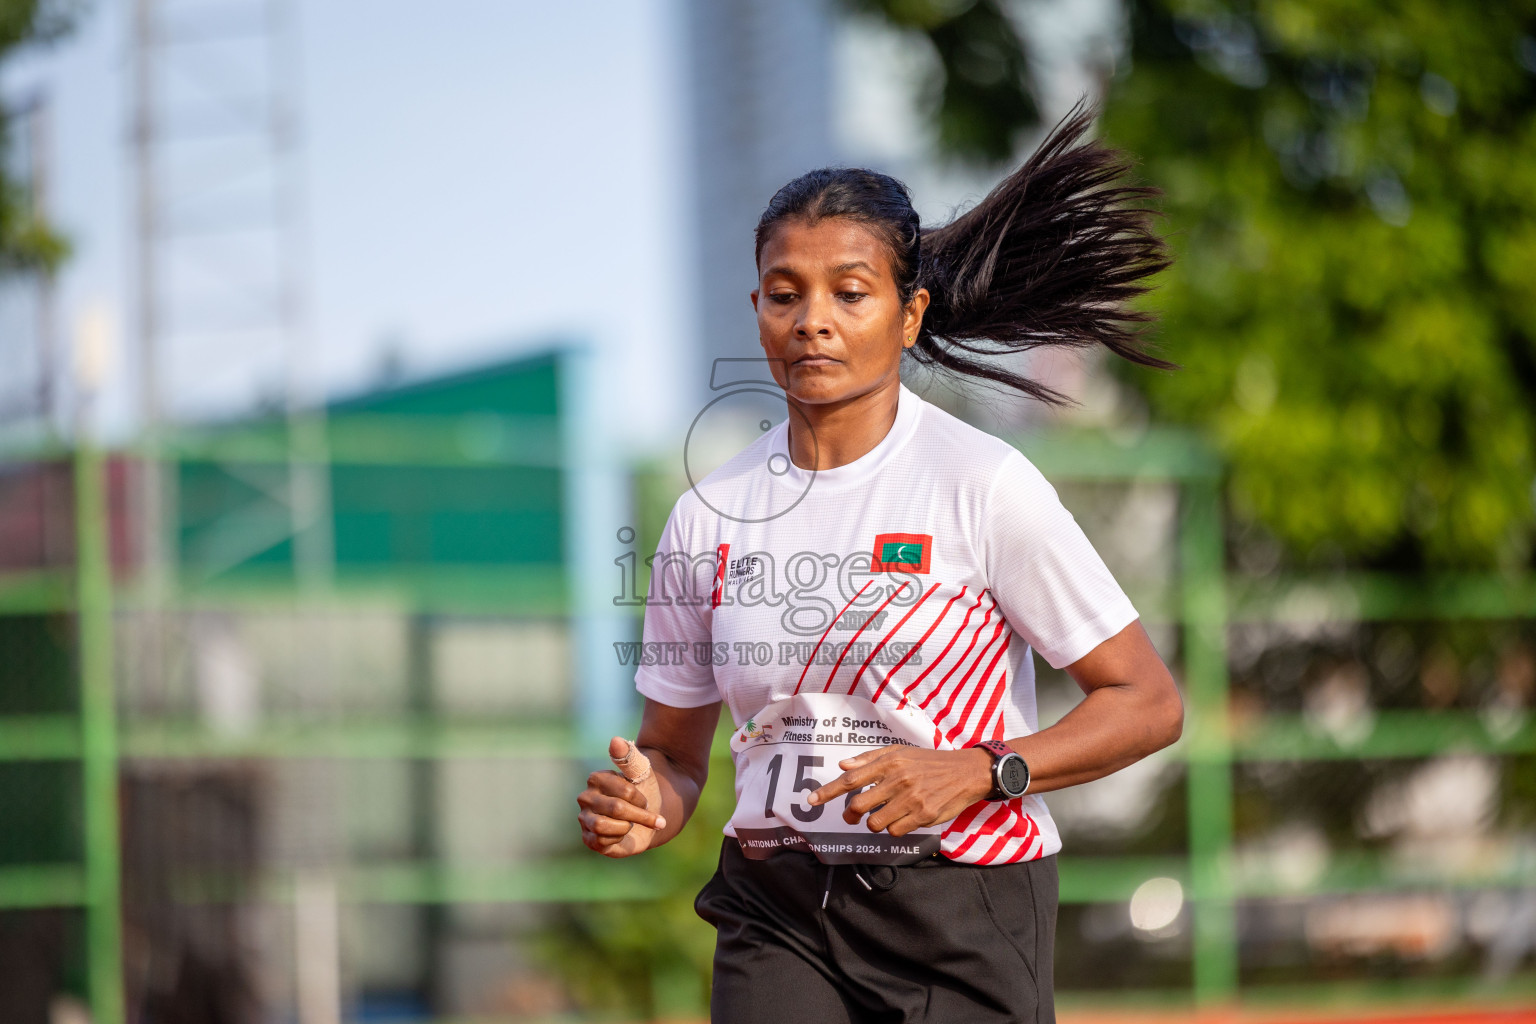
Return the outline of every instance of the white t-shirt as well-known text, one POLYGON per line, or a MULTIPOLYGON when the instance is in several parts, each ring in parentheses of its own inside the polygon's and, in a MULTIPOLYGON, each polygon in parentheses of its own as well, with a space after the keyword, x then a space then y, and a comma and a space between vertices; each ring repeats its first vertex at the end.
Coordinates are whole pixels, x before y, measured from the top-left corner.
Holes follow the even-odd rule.
MULTIPOLYGON (((916 706, 935 723, 935 746, 962 748, 980 740, 1018 737, 1038 731, 1032 647, 1054 668, 1073 663, 1137 618, 1136 611, 1051 485, 1017 449, 932 405, 902 385, 894 425, 874 449, 849 464, 815 473, 795 466, 788 456, 786 419, 681 496, 669 516, 652 567, 636 686, 643 696, 674 707, 696 707, 722 699, 739 728, 764 707, 802 690, 855 694, 879 704, 916 706)), ((1017 800, 977 802, 944 830, 941 851, 953 860, 978 864, 1012 863, 1055 854, 1062 843, 1042 796, 1029 792, 1017 800)))

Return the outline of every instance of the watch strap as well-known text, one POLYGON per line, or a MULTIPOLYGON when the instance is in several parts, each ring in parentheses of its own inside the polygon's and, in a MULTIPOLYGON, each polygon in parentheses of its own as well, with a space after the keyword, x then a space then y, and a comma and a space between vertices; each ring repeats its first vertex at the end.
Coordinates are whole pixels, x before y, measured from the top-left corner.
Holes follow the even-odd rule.
POLYGON ((985 740, 972 745, 986 750, 996 758, 1000 758, 1010 753, 1014 753, 1013 749, 1004 742, 999 740, 985 740))
POLYGON ((997 740, 989 740, 973 743, 972 747, 983 749, 992 756, 991 772, 993 785, 987 797, 988 801, 1003 799, 1006 795, 1002 789, 997 773, 997 765, 1004 756, 1016 752, 1004 742, 997 740))

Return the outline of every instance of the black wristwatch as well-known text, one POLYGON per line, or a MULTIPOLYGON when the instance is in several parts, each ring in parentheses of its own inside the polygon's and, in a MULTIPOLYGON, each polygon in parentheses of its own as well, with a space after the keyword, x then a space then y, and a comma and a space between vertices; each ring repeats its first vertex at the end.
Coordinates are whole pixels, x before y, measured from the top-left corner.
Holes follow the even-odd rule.
POLYGON ((991 800, 1015 799, 1024 795, 1030 783, 1030 771, 1024 758, 1002 741, 991 740, 973 744, 989 753, 993 759, 991 767, 993 786, 986 799, 991 800))

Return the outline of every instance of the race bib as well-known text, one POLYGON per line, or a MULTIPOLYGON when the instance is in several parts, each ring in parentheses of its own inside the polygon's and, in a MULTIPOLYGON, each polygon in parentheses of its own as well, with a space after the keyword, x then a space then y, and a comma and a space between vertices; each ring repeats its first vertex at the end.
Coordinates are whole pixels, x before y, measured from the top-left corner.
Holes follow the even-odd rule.
POLYGON ((815 693, 800 694, 767 706, 739 729, 730 741, 735 762, 738 800, 730 825, 748 859, 765 859, 783 850, 804 850, 825 863, 909 864, 938 852, 944 825, 923 828, 899 837, 869 830, 864 819, 850 826, 842 815, 854 792, 825 804, 809 805, 805 799, 809 792, 843 774, 838 761, 869 750, 898 743, 934 750, 936 730, 931 720, 916 708, 897 709, 854 696, 815 693))

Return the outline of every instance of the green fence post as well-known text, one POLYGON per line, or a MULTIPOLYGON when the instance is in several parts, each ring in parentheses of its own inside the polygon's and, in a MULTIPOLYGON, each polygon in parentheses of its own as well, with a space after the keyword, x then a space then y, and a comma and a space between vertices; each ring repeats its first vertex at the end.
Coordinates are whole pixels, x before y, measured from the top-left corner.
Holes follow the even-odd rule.
POLYGON ((94 1024, 123 1024, 125 1017, 122 969, 118 779, 111 579, 107 540, 107 505, 104 492, 104 461, 82 431, 74 461, 78 641, 80 657, 82 760, 82 796, 84 813, 88 984, 94 1024))
POLYGON ((1193 956, 1195 999, 1202 1006, 1234 1001, 1237 991, 1237 951, 1231 856, 1233 830, 1230 738, 1227 723, 1226 603, 1224 585, 1224 551, 1220 478, 1187 479, 1181 492, 1180 543, 1183 653, 1188 721, 1190 728, 1187 788, 1189 838, 1194 906, 1193 956))

